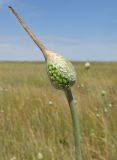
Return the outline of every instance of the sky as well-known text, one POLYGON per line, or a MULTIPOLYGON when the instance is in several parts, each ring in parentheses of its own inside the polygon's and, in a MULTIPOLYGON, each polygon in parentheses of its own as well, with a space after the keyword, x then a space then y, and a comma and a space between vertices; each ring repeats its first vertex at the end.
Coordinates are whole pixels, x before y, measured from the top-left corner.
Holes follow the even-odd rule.
POLYGON ((17 12, 31 30, 49 50, 51 50, 61 55, 70 60, 85 61, 117 61, 117 0, 24 0, 0 0, 0 60, 15 60, 24 61, 28 60, 33 61, 37 61, 44 60, 43 56, 41 52, 23 29, 8 9, 8 5, 11 5, 17 12))

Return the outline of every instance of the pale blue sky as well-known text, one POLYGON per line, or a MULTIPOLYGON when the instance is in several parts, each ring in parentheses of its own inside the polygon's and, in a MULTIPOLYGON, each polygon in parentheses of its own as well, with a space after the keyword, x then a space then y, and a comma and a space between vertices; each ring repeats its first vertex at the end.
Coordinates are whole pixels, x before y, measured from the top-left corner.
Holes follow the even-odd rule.
POLYGON ((49 50, 52 50, 62 55, 68 59, 73 60, 82 60, 89 61, 93 60, 98 61, 98 60, 103 61, 117 61, 117 0, 26 0, 0 0, 0 60, 45 60, 36 46, 24 31, 18 23, 13 15, 8 11, 8 5, 12 5, 21 17, 33 32, 49 50))

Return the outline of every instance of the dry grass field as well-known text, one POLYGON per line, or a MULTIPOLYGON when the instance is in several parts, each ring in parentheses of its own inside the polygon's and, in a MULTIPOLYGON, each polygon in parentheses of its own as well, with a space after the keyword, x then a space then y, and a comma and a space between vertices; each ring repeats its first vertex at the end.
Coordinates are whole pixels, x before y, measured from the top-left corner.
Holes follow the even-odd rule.
MULTIPOLYGON (((41 159, 46 160, 74 160, 74 143, 73 139, 71 117, 69 107, 63 92, 52 87, 48 79, 46 72, 46 67, 44 63, 36 62, 0 62, 0 160, 37 160, 41 159)), ((90 70, 85 70, 83 61, 78 63, 74 63, 77 73, 77 81, 72 89, 74 97, 77 102, 79 119, 80 119, 81 142, 82 160, 117 160, 117 62, 92 62, 90 70), (105 95, 101 95, 103 91, 105 91, 105 95)))

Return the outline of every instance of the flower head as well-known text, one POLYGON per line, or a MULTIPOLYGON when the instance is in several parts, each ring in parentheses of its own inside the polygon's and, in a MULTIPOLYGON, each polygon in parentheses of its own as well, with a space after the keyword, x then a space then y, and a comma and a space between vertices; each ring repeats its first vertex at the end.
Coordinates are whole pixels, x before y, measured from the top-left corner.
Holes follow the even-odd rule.
POLYGON ((56 54, 54 54, 54 55, 50 53, 50 56, 48 56, 47 61, 47 70, 49 78, 54 87, 59 89, 63 89, 68 88, 74 84, 76 80, 76 73, 74 68, 72 64, 63 57, 56 54))
POLYGON ((52 105, 53 104, 52 101, 49 101, 49 105, 52 105))
POLYGON ((90 64, 91 63, 87 62, 85 64, 85 69, 88 69, 86 70, 90 69, 90 64))
POLYGON ((106 94, 106 91, 104 90, 101 91, 101 95, 103 98, 106 94))
POLYGON ((108 105, 109 108, 112 108, 112 104, 110 102, 108 105))
POLYGON ((40 151, 37 156, 37 159, 40 160, 44 159, 43 155, 40 151))

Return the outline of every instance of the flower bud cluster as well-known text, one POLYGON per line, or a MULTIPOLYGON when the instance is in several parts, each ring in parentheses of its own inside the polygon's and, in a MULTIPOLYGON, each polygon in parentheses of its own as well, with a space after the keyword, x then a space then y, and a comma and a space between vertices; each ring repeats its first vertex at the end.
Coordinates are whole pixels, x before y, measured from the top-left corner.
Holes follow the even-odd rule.
POLYGON ((53 55, 55 56, 50 56, 47 61, 47 71, 52 84, 53 84, 55 88, 62 89, 68 88, 74 84, 76 80, 76 75, 73 65, 68 61, 67 61, 61 56, 53 55))

